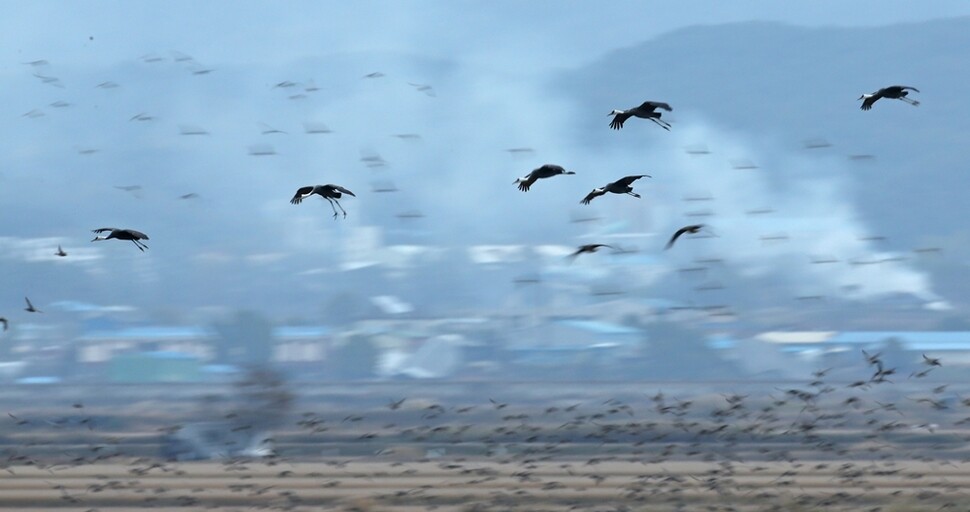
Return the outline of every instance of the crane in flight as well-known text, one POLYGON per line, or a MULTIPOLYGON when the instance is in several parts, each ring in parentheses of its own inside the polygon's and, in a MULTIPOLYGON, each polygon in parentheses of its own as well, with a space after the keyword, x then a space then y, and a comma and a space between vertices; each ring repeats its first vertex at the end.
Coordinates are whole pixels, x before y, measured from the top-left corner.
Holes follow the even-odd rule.
POLYGON ((615 116, 610 124, 610 128, 617 130, 621 129, 625 121, 631 117, 637 117, 651 120, 666 130, 670 130, 670 124, 660 119, 663 113, 655 111, 659 108, 666 111, 673 111, 669 104, 663 102, 645 101, 641 105, 625 110, 614 109, 608 115, 615 116))
POLYGON ((593 189, 580 203, 588 205, 595 197, 601 196, 607 193, 626 194, 639 198, 641 197, 639 194, 632 192, 632 183, 637 180, 643 177, 652 177, 649 175, 630 175, 610 183, 602 187, 593 189))
POLYGON ((581 254, 586 253, 593 253, 597 252, 601 248, 606 247, 614 250, 614 251, 618 250, 616 248, 610 245, 606 244, 587 244, 579 246, 573 253, 567 256, 572 260, 581 254))
POLYGON ((686 233, 696 234, 706 226, 703 224, 698 224, 696 225, 691 225, 685 226, 679 229, 673 234, 671 238, 665 246, 665 250, 669 249, 673 246, 677 239, 686 233))
POLYGON ((346 218, 347 214, 340 204, 338 200, 345 194, 356 197, 354 193, 342 186, 330 184, 324 185, 315 185, 302 187, 298 189, 292 199, 290 200, 291 204, 300 204, 304 198, 314 194, 319 195, 330 202, 334 212, 334 218, 338 217, 337 206, 343 213, 343 217, 346 218))
POLYGON ((91 231, 95 233, 100 233, 109 232, 108 236, 96 236, 91 242, 97 241, 113 239, 130 241, 136 245, 142 252, 149 247, 140 240, 147 240, 150 238, 143 233, 132 229, 123 229, 107 227, 93 230, 91 231))
POLYGON ((519 190, 525 192, 529 191, 530 187, 539 179, 544 179, 559 175, 572 175, 576 172, 565 170, 562 166, 551 164, 547 164, 535 169, 525 176, 517 179, 513 182, 518 185, 519 190))
POLYGON ((34 313, 41 313, 42 311, 35 308, 33 304, 31 302, 28 297, 25 297, 25 299, 27 306, 24 311, 26 311, 34 313))
POLYGON ((865 111, 870 110, 875 102, 881 98, 896 99, 906 102, 914 106, 918 106, 921 102, 908 98, 909 90, 920 92, 915 87, 895 85, 888 87, 882 88, 875 92, 870 94, 863 94, 857 99, 864 100, 860 108, 865 111))

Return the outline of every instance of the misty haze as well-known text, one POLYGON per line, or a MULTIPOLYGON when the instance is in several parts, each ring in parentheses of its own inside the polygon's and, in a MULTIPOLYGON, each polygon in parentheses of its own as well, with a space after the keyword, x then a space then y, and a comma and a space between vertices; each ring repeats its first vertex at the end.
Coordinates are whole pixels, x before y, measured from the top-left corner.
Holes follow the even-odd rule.
POLYGON ((427 2, 118 2, 10 4, 0 24, 0 131, 0 320, 0 467, 0 510, 510 510, 962 510, 970 508, 970 327, 968 162, 970 6, 953 0, 917 7, 900 1, 679 3, 427 2))

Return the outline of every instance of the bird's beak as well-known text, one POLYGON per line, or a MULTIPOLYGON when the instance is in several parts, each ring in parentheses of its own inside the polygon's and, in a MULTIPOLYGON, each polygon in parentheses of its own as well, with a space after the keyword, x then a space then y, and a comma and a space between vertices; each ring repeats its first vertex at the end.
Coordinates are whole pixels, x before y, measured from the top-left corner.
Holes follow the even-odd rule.
POLYGON ((865 98, 865 95, 861 95, 857 100, 861 100, 865 98))

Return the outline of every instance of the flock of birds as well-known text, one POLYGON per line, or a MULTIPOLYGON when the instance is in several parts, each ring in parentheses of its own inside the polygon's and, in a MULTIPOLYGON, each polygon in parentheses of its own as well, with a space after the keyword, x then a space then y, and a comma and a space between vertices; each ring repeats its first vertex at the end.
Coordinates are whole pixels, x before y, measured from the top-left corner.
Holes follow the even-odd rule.
MULTIPOLYGON (((901 372, 888 354, 863 351, 860 363, 851 366, 816 369, 807 380, 791 381, 774 388, 725 389, 723 384, 700 385, 701 392, 691 395, 679 384, 650 393, 638 386, 612 391, 565 385, 538 395, 532 387, 515 403, 488 393, 518 393, 477 384, 464 391, 394 387, 395 397, 381 406, 382 394, 344 389, 346 403, 328 395, 326 411, 288 412, 269 418, 245 412, 252 404, 206 408, 205 415, 222 414, 234 433, 273 429, 272 454, 260 457, 228 456, 218 465, 181 465, 139 452, 110 426, 123 423, 106 397, 73 403, 69 415, 7 413, 14 427, 8 435, 19 440, 50 440, 49 431, 73 432, 71 446, 33 453, 30 442, 7 449, 0 467, 20 481, 39 479, 36 489, 50 488, 47 499, 100 510, 128 506, 220 508, 239 505, 284 510, 353 505, 351 500, 368 497, 383 509, 452 509, 458 491, 467 510, 604 510, 643 506, 653 510, 706 510, 716 512, 807 510, 960 510, 966 499, 966 424, 970 423, 970 398, 960 397, 942 383, 923 393, 912 385, 943 366, 941 359, 923 355, 900 398, 891 378, 901 372), (321 446, 346 448, 347 455, 326 457, 321 464, 315 450, 321 446)), ((180 423, 157 429, 171 436, 185 427, 180 423)))
MULTIPOLYGON (((620 130, 628 119, 635 117, 649 120, 666 130, 670 130, 670 124, 662 120, 662 114, 659 110, 670 112, 672 108, 668 103, 655 101, 645 101, 639 105, 625 110, 614 109, 607 115, 614 116, 609 126, 615 130, 620 130)), ((595 188, 581 200, 581 204, 589 205, 593 199, 608 194, 628 195, 641 199, 641 195, 633 191, 633 183, 642 178, 653 178, 648 174, 626 176, 603 186, 595 188)), ((893 85, 859 97, 862 101, 861 110, 870 110, 875 102, 882 98, 901 100, 914 106, 918 106, 919 102, 907 97, 910 91, 920 92, 915 88, 909 86, 893 85)), ((547 164, 533 170, 528 174, 513 181, 521 191, 528 192, 537 180, 551 178, 556 176, 577 174, 559 165, 547 164)), ((670 249, 683 234, 697 234, 708 226, 701 224, 692 224, 677 229, 665 245, 665 250, 670 249)), ((603 247, 617 249, 606 244, 585 244, 569 255, 571 259, 583 253, 592 253, 603 247)), ((298 195, 304 192, 311 187, 305 187, 298 190, 298 195)), ((325 187, 334 187, 332 184, 325 187)))
MULTIPOLYGON (((619 131, 630 118, 638 118, 648 120, 669 131, 672 125, 661 118, 664 112, 669 112, 673 110, 670 104, 657 101, 645 101, 639 105, 626 109, 614 109, 608 115, 612 117, 608 127, 619 131)), ((316 195, 329 202, 335 219, 341 215, 346 219, 347 213, 339 201, 345 196, 357 197, 355 193, 343 186, 334 184, 319 184, 300 187, 289 201, 296 206, 310 196, 316 195)), ((608 194, 627 195, 641 199, 641 194, 633 191, 634 183, 643 178, 653 178, 647 174, 625 176, 600 187, 593 188, 579 203, 589 205, 594 199, 608 194)), ((110 240, 129 241, 140 251, 144 252, 149 246, 143 242, 150 237, 142 231, 129 228, 104 227, 92 230, 97 235, 91 242, 110 240)), ((919 102, 908 97, 910 91, 919 92, 915 87, 895 85, 860 96, 862 110, 870 110, 875 102, 882 98, 895 99, 917 106, 919 102)), ((520 191, 529 192, 538 180, 577 173, 558 165, 546 163, 514 181, 520 191)), ((704 224, 690 224, 677 229, 668 240, 664 248, 669 251, 682 236, 711 230, 704 224)), ((619 253, 623 250, 607 244, 585 244, 566 257, 570 259, 582 254, 595 252, 601 248, 609 248, 619 253)), ((178 53, 176 62, 190 62, 194 74, 205 74, 212 70, 199 65, 190 57, 178 53)), ((429 85, 409 83, 426 94, 434 95, 429 85)), ((141 113, 131 118, 132 121, 146 121, 154 118, 145 113, 141 113)), ((286 133, 264 124, 263 133, 286 133)), ((69 254, 59 245, 54 255, 65 258, 69 254)), ((46 82, 57 85, 56 78, 35 74, 46 82)), ((97 85, 100 89, 118 87, 112 81, 97 85)), ((116 187, 129 192, 138 192, 139 186, 116 187)), ((274 87, 291 87, 297 84, 290 82, 281 82, 274 87)), ((0 323, 6 331, 9 320, 0 316, 0 323)), ((383 73, 370 73, 364 78, 379 78, 383 73)), ((31 65, 46 65, 46 60, 27 63, 31 65)), ((184 194, 181 199, 194 198, 197 194, 184 194)), ((40 312, 30 305, 26 310, 30 312, 40 312)), ((508 151, 520 151, 528 148, 516 148, 508 151)), ((404 134, 398 136, 407 137, 414 134, 404 134)))

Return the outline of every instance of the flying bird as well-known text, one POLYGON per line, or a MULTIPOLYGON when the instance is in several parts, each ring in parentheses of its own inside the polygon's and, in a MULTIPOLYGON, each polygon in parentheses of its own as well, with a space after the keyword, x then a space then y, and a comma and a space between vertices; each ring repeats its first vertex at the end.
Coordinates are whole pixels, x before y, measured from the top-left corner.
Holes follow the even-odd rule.
POLYGON ((334 219, 339 215, 334 205, 336 205, 343 213, 345 219, 347 214, 340 204, 338 200, 345 194, 356 197, 354 193, 343 187, 331 184, 323 185, 306 186, 298 189, 290 202, 293 204, 300 204, 304 198, 314 194, 319 195, 329 201, 334 211, 334 219))
POLYGON ((572 175, 576 172, 565 170, 562 166, 551 164, 547 164, 535 169, 525 176, 514 181, 518 186, 519 190, 526 192, 530 189, 531 185, 535 183, 539 179, 549 178, 558 175, 572 175))
POLYGON ((864 100, 860 108, 863 110, 870 110, 875 102, 881 98, 898 99, 908 103, 914 106, 918 106, 921 102, 906 97, 909 90, 920 92, 915 87, 895 85, 888 87, 882 88, 874 93, 861 95, 858 99, 864 100))
POLYGON ((627 176, 616 181, 599 188, 594 189, 580 202, 583 204, 588 204, 596 197, 609 193, 622 194, 627 194, 638 198, 642 197, 639 194, 632 192, 632 183, 637 180, 643 177, 652 177, 649 175, 634 175, 627 176))
POLYGON ((61 245, 58 245, 58 249, 55 253, 56 256, 62 257, 66 257, 68 254, 62 249, 61 245))
POLYGON ((646 101, 639 106, 625 110, 620 110, 614 109, 609 115, 615 116, 610 124, 611 128, 617 130, 621 129, 625 121, 633 116, 650 120, 656 123, 664 129, 669 131, 670 127, 669 123, 660 120, 662 113, 656 111, 658 108, 667 111, 672 111, 672 108, 667 103, 650 101, 646 101))
POLYGON ((695 234, 701 230, 705 225, 703 224, 696 225, 691 225, 685 226, 677 230, 673 235, 666 245, 664 250, 670 249, 674 244, 677 239, 684 234, 687 233, 695 234))
POLYGON ((108 236, 96 236, 91 242, 110 239, 125 240, 133 242, 142 252, 149 247, 140 240, 147 240, 150 238, 143 233, 132 229, 123 229, 107 227, 93 230, 91 231, 95 233, 100 233, 109 232, 108 236))
POLYGON ((37 309, 36 309, 29 299, 29 298, 25 297, 25 299, 27 306, 24 311, 26 311, 34 313, 38 313, 43 312, 37 309))
POLYGON ((616 248, 610 245, 604 244, 586 244, 577 248, 577 250, 570 254, 568 257, 574 259, 579 255, 583 253, 595 253, 601 248, 605 247, 616 250, 616 248))
POLYGON ((8 329, 8 320, 4 317, 0 317, 0 324, 4 325, 3 326, 3 331, 7 331, 8 329))
POLYGON ((929 357, 924 354, 922 354, 923 360, 924 358, 924 363, 930 366, 942 366, 942 365, 939 358, 933 358, 929 357))

